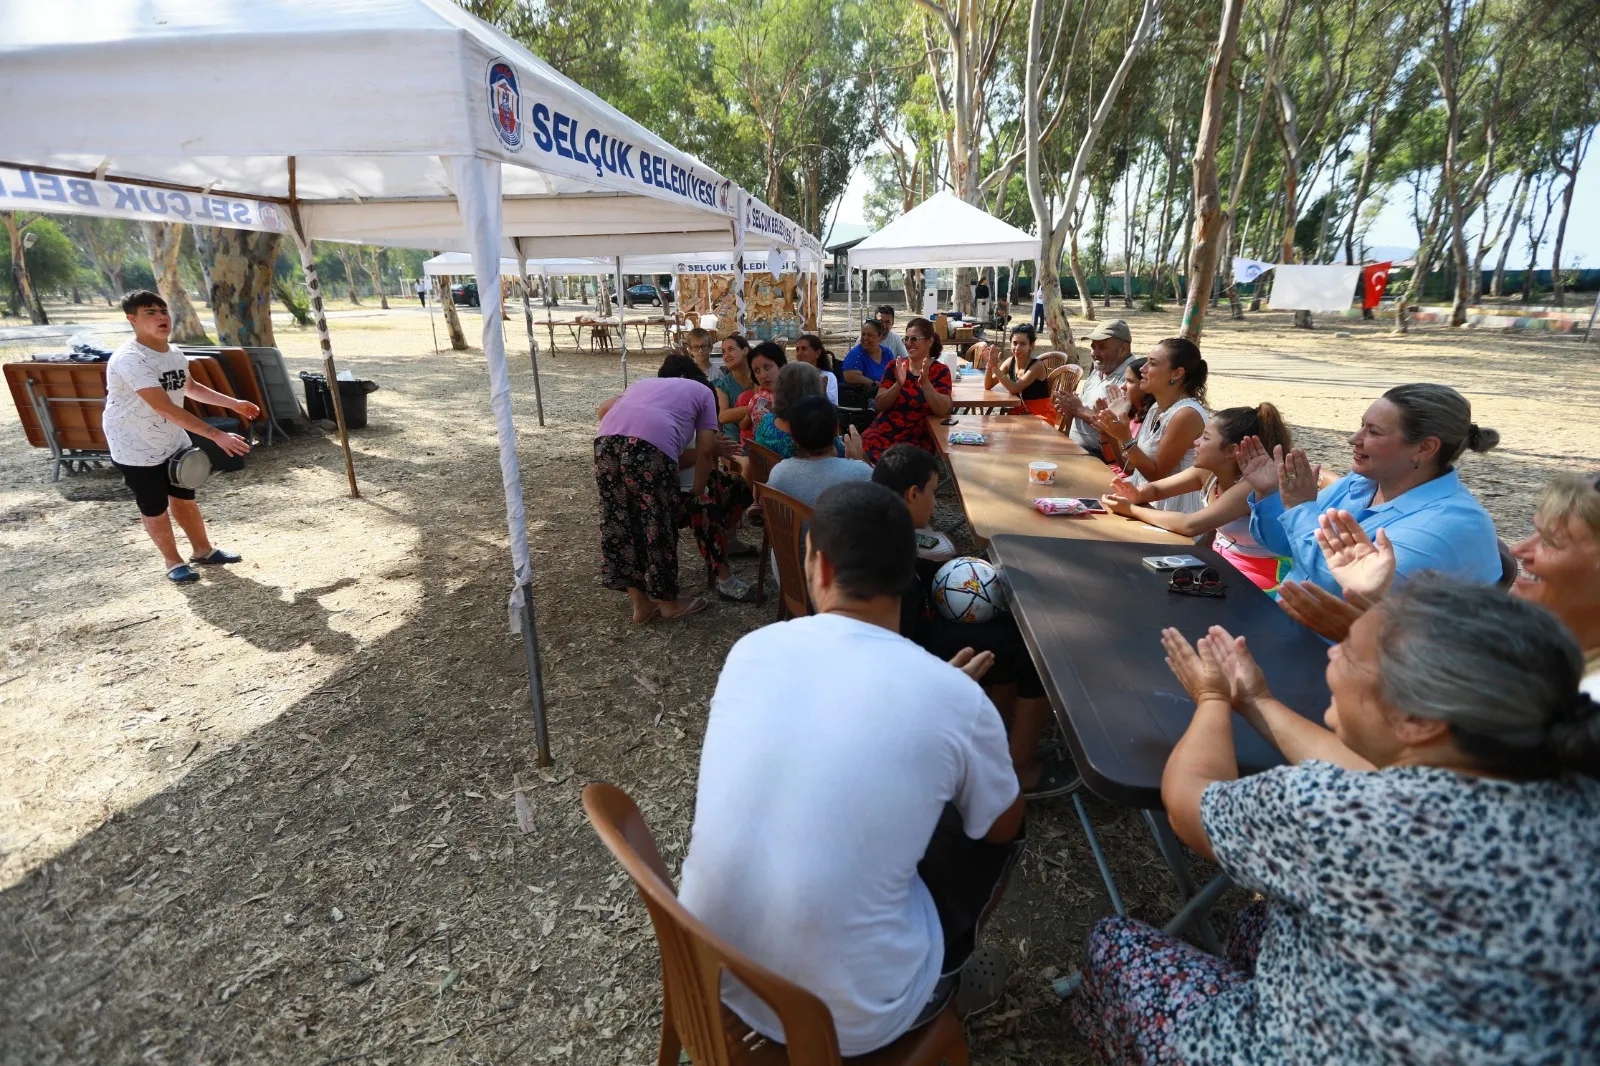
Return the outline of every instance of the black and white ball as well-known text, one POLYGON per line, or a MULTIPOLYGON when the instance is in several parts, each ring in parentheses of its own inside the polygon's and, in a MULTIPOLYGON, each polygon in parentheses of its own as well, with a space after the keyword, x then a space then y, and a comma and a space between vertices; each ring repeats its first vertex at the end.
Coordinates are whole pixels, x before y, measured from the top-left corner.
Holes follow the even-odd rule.
POLYGON ((999 573, 989 562, 975 557, 959 557, 944 564, 935 575, 932 587, 936 608, 944 618, 962 622, 986 622, 992 620, 998 612, 1005 609, 1004 592, 999 573))

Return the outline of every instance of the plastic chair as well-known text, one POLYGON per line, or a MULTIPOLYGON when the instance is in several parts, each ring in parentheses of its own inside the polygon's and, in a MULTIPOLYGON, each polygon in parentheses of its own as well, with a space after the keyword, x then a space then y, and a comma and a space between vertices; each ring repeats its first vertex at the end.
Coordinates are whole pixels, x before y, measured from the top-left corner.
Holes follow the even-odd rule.
POLYGON ((611 784, 591 782, 583 791, 584 812, 601 840, 631 878, 649 914, 661 953, 664 1007, 657 1066, 677 1066, 681 1050, 698 1066, 781 1066, 842 1066, 844 1061, 861 1066, 966 1066, 969 1060, 964 1033, 952 1007, 890 1046, 857 1058, 841 1060, 830 1011, 816 996, 745 957, 687 911, 676 897, 670 877, 649 830, 631 797, 611 784), (781 1046, 755 1033, 719 1001, 722 972, 732 973, 779 1017, 789 1043, 781 1046))
MULTIPOLYGON (((782 458, 778 453, 753 441, 749 445, 747 472, 753 488, 758 485, 765 485, 772 469, 782 458)), ((764 605, 764 593, 770 544, 768 532, 763 522, 763 535, 759 561, 756 606, 764 605)))
POLYGON ((778 572, 779 588, 778 621, 812 614, 804 566, 805 548, 801 531, 803 525, 810 522, 813 511, 801 502, 762 483, 755 487, 756 494, 762 505, 764 521, 764 545, 770 541, 778 572))

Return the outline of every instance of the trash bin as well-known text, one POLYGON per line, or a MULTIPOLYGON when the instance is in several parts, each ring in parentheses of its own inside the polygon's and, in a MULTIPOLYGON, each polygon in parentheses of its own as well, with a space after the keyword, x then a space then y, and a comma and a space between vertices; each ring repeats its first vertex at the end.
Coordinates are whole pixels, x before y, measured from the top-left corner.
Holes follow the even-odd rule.
MULTIPOLYGON (((362 429, 368 424, 367 395, 378 389, 377 383, 369 380, 339 380, 340 398, 347 429, 362 429)), ((300 372, 299 376, 303 383, 307 416, 313 421, 336 421, 331 395, 324 374, 300 372)))

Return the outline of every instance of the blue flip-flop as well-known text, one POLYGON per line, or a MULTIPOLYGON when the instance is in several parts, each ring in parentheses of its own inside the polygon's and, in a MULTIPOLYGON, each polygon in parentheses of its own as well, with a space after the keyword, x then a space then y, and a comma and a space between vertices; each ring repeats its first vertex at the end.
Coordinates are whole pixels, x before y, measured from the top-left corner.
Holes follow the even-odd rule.
POLYGON ((206 556, 196 556, 191 558, 191 563, 203 565, 223 565, 241 562, 243 557, 236 553, 230 552, 220 548, 214 548, 206 556))
POLYGON ((169 570, 167 574, 169 580, 180 584, 198 582, 200 578, 200 573, 188 564, 182 564, 169 570))

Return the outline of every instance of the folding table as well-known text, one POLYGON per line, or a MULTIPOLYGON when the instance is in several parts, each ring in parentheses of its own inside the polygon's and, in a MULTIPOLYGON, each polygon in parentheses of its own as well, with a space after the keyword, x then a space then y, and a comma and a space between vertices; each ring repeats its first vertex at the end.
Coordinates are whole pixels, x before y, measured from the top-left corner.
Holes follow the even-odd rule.
MULTIPOLYGON (((1223 874, 1198 891, 1190 878, 1178 842, 1161 810, 1160 783, 1165 761, 1191 721, 1194 704, 1166 666, 1159 631, 1172 625, 1193 641, 1214 624, 1246 638, 1276 697, 1316 721, 1329 701, 1325 677, 1327 644, 1291 619, 1271 599, 1209 548, 1190 545, 1182 549, 1220 570, 1228 591, 1223 599, 1170 594, 1168 576, 1143 566, 1142 557, 1175 552, 1170 544, 1000 534, 991 539, 989 550, 1006 583, 1009 603, 1042 680, 1058 722, 1087 787, 1104 800, 1140 809, 1188 905, 1167 927, 1176 934, 1194 922, 1207 949, 1221 951, 1205 914, 1229 884, 1223 874)), ((1280 755, 1242 719, 1234 719, 1234 741, 1241 775, 1262 771, 1283 762, 1280 755)), ((1115 911, 1125 911, 1080 799, 1073 797, 1115 911)), ((1073 983, 1069 978, 1056 983, 1063 995, 1073 983)))

